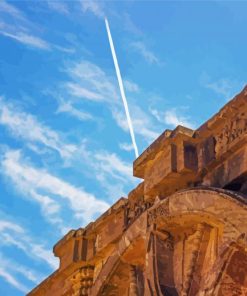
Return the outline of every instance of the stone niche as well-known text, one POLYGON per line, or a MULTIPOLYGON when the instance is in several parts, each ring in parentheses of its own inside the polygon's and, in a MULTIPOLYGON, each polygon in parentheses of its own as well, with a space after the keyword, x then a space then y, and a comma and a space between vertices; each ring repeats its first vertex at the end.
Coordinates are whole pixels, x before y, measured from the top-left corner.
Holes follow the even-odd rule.
POLYGON ((113 296, 247 296, 247 88, 245 88, 209 120, 195 130, 180 126, 173 130, 167 130, 157 139, 133 162, 133 175, 142 179, 140 184, 130 192, 126 198, 122 197, 107 211, 96 220, 85 227, 70 231, 54 247, 54 254, 60 259, 60 266, 56 271, 30 292, 28 296, 98 296, 102 295, 113 296))

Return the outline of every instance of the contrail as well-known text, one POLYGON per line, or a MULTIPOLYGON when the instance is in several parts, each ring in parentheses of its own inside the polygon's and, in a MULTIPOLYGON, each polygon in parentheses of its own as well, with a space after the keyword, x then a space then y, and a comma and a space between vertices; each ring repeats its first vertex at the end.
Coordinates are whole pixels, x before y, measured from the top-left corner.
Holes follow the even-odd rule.
POLYGON ((139 155, 138 150, 136 143, 134 132, 133 128, 132 123, 129 112, 128 105, 124 90, 123 84, 119 67, 115 51, 113 41, 111 35, 110 29, 109 26, 108 21, 105 17, 105 20, 106 28, 109 40, 111 50, 115 67, 117 77, 119 85, 120 91, 124 106, 126 114, 128 124, 132 141, 135 153, 136 159, 139 155))

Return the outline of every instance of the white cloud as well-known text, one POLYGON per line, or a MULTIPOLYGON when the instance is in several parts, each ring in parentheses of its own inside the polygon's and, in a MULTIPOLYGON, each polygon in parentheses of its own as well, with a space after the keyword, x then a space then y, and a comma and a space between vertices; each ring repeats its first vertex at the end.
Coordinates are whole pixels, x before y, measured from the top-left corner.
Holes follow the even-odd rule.
MULTIPOLYGON (((53 217, 53 215, 59 213, 60 209, 60 207, 59 203, 55 201, 55 200, 48 196, 43 194, 39 194, 34 190, 33 190, 30 188, 25 188, 25 187, 30 184, 25 184, 25 180, 22 184, 18 183, 20 184, 18 185, 22 185, 22 190, 29 193, 35 201, 39 203, 41 207, 42 211, 45 216, 49 217, 52 222, 54 219, 56 224, 58 219, 53 217)), ((15 180, 15 182, 18 182, 18 180, 15 180)))
POLYGON ((18 263, 13 259, 7 258, 4 254, 0 252, 0 258, 1 266, 2 270, 6 271, 6 270, 12 274, 12 276, 19 275, 23 276, 24 277, 30 281, 36 284, 40 283, 40 282, 44 277, 45 276, 38 273, 38 272, 29 268, 18 263))
POLYGON ((55 49, 59 51, 71 54, 75 52, 75 49, 62 46, 56 44, 52 44, 41 38, 30 33, 28 28, 26 28, 21 25, 16 25, 8 24, 4 22, 0 22, 0 34, 4 36, 12 39, 32 48, 37 48, 43 50, 50 50, 55 49))
MULTIPOLYGON (((24 13, 15 6, 7 2, 8 1, 0 0, 0 15, 2 16, 2 20, 0 23, 0 34, 4 36, 12 39, 23 44, 32 48, 43 50, 50 50, 55 49, 64 52, 69 53, 73 53, 76 51, 72 48, 69 48, 62 46, 50 43, 43 39, 39 36, 37 36, 36 31, 41 32, 37 25, 29 21, 26 17, 24 13)), ((57 12, 65 14, 68 13, 66 4, 58 1, 52 1, 48 0, 47 3, 51 9, 56 10, 57 12)))
POLYGON ((150 50, 147 47, 143 42, 140 41, 130 42, 130 48, 131 48, 137 52, 141 55, 143 56, 143 57, 148 63, 153 64, 159 64, 159 60, 157 56, 150 50))
MULTIPOLYGON (((110 76, 105 73, 101 68, 94 64, 87 61, 83 61, 83 62, 75 64, 75 65, 67 69, 67 73, 80 85, 83 87, 87 87, 91 91, 95 91, 102 96, 102 101, 107 102, 113 117, 117 123, 124 131, 129 133, 129 129, 123 107, 119 96, 119 92, 116 84, 116 80, 110 76)), ((152 122, 149 116, 138 106, 130 102, 129 103, 129 107, 135 133, 136 133, 142 136, 149 142, 154 140, 158 136, 157 132, 153 131, 152 122)), ((140 88, 135 83, 125 80, 125 87, 127 84, 127 88, 133 92, 137 92, 140 88)))
MULTIPOLYGON (((128 192, 126 192, 126 188, 125 187, 126 183, 122 181, 118 182, 115 179, 113 183, 112 180, 109 180, 104 173, 100 172, 99 171, 96 175, 96 177, 97 181, 101 183, 106 193, 111 199, 114 202, 120 198, 121 197, 126 197, 128 192)), ((133 178, 132 180, 131 184, 133 182, 133 178)))
POLYGON ((65 70, 72 79, 72 82, 65 83, 64 87, 67 87, 69 93, 73 92, 76 97, 80 96, 81 97, 84 95, 87 99, 91 99, 95 101, 106 101, 113 104, 116 103, 119 97, 119 93, 116 87, 116 80, 105 73, 101 68, 94 64, 88 61, 83 61, 74 64, 70 67, 68 67, 65 70))
POLYGON ((48 7, 53 10, 57 12, 62 14, 67 15, 69 12, 68 6, 63 2, 56 0, 47 0, 48 7))
POLYGON ((50 45, 44 40, 40 38, 26 33, 20 32, 12 33, 4 31, 0 31, 0 34, 5 35, 3 36, 9 37, 19 42, 29 46, 45 50, 49 50, 50 49, 50 45))
POLYGON ((186 117, 178 113, 178 110, 175 109, 175 107, 164 112, 159 111, 155 109, 150 109, 150 111, 152 114, 159 122, 164 123, 174 128, 180 125, 190 128, 194 129, 194 125, 193 123, 189 121, 188 117, 186 117))
MULTIPOLYGON (((39 259, 44 261, 45 262, 54 270, 56 270, 58 267, 58 258, 54 257, 54 255, 50 249, 49 250, 45 248, 44 248, 43 244, 39 244, 31 242, 29 239, 29 244, 33 258, 34 257, 36 256, 39 259)), ((29 251, 28 250, 26 246, 25 248, 25 252, 29 251)))
POLYGON ((10 179, 19 191, 21 191, 24 195, 28 195, 37 202, 38 202, 43 211, 44 215, 48 217, 50 221, 62 224, 62 222, 58 215, 59 211, 59 204, 62 204, 56 199, 59 197, 69 204, 76 217, 83 219, 85 223, 88 222, 94 218, 95 214, 99 214, 108 209, 109 205, 105 202, 98 199, 96 197, 80 188, 80 189, 48 173, 47 171, 36 168, 26 163, 21 159, 21 155, 19 151, 7 151, 2 161, 2 173, 10 179))
POLYGON ((120 143, 119 145, 120 149, 127 151, 132 151, 134 149, 132 144, 126 143, 120 143))
POLYGON ((6 14, 10 15, 15 18, 22 20, 25 20, 25 18, 23 14, 18 8, 4 0, 1 0, 0 3, 0 12, 2 12, 6 14))
MULTIPOLYGON (((159 133, 158 133, 151 128, 152 124, 151 120, 148 115, 144 112, 139 108, 139 107, 131 105, 133 106, 130 106, 131 113, 135 115, 133 116, 132 117, 133 125, 135 133, 141 136, 149 143, 155 140, 159 135, 159 133)), ((116 109, 114 109, 113 112, 113 116, 117 123, 125 132, 129 132, 126 118, 124 113, 123 112, 116 109)))
POLYGON ((245 84, 235 80, 234 79, 224 78, 213 80, 206 72, 202 73, 200 78, 200 82, 202 86, 213 91, 213 92, 227 100, 231 99, 234 94, 245 84))
POLYGON ((137 179, 133 175, 132 168, 132 164, 122 159, 117 155, 115 153, 111 153, 107 151, 101 150, 93 151, 95 150, 90 150, 85 146, 82 154, 81 155, 83 163, 86 168, 86 172, 92 172, 92 176, 97 179, 99 183, 104 190, 106 198, 116 201, 119 197, 127 194, 126 189, 126 185, 130 186, 132 183, 132 186, 137 183, 137 179))
MULTIPOLYGON (((80 100, 78 100, 78 96, 82 98, 83 95, 96 103, 106 103, 105 106, 109 108, 113 118, 122 130, 129 133, 126 117, 120 97, 116 79, 109 75, 98 66, 88 61, 85 60, 81 62, 74 63, 66 68, 65 72, 70 76, 71 80, 62 84, 62 89, 66 88, 69 95, 68 103, 74 100, 78 106, 75 110, 80 111, 80 100), (73 92, 70 91, 73 87, 73 92)), ((135 133, 140 135, 149 143, 158 137, 159 133, 153 130, 152 118, 137 105, 133 101, 129 100, 129 107, 135 133)), ((124 80, 125 87, 131 92, 136 94, 139 90, 138 85, 128 80, 124 80)), ((55 97, 59 97, 56 93, 55 97)), ((71 109, 71 115, 73 115, 71 109)))
POLYGON ((128 80, 124 80, 124 85, 127 91, 135 93, 138 93, 139 91, 139 86, 135 83, 128 80))
POLYGON ((146 125, 145 123, 145 119, 140 117, 136 117, 133 122, 133 124, 135 127, 135 129, 139 135, 143 137, 149 143, 153 142, 154 140, 158 138, 159 134, 159 133, 151 129, 151 122, 146 125))
MULTIPOLYGON (((0 270, 0 277, 1 277, 12 286, 19 290, 20 291, 24 293, 27 293, 29 289, 19 281, 12 275, 9 272, 7 268, 3 268, 1 265, 0 270)), ((1 263, 2 265, 2 262, 1 263)))
POLYGON ((53 49, 54 48, 60 51, 65 53, 72 54, 76 52, 75 48, 69 47, 65 47, 53 44, 51 45, 53 49))
POLYGON ((95 154, 95 158, 97 162, 98 170, 102 170, 108 174, 109 174, 116 178, 119 178, 124 181, 124 180, 132 178, 133 173, 132 172, 132 166, 122 161, 116 154, 112 153, 111 154, 104 152, 100 152, 102 153, 97 153, 95 154))
POLYGON ((82 155, 84 166, 88 167, 89 171, 93 172, 93 177, 97 179, 101 186, 107 194, 105 196, 110 199, 114 201, 118 199, 122 195, 128 193, 124 189, 126 185, 136 185, 137 179, 133 175, 132 168, 132 164, 122 159, 117 155, 104 150, 91 151, 84 146, 84 152, 82 155))
MULTIPOLYGON (((102 175, 107 182, 101 182, 100 185, 106 189, 106 183, 110 184, 113 178, 119 182, 124 182, 127 180, 134 180, 132 175, 131 166, 125 163, 115 155, 105 151, 97 151, 89 150, 83 143, 80 147, 74 145, 68 144, 61 139, 61 135, 38 121, 35 117, 18 110, 10 104, 5 103, 0 106, 0 124, 7 126, 14 136, 25 140, 26 145, 38 153, 45 153, 44 148, 52 149, 59 152, 59 153, 67 165, 78 163, 78 161, 88 168, 84 173, 90 175, 90 179, 96 175, 102 175), (77 161, 79 153, 81 158, 77 161)), ((51 175, 47 172, 36 168, 22 160, 20 152, 16 151, 7 151, 3 157, 2 166, 5 166, 2 171, 16 186, 22 192, 40 205, 42 212, 49 222, 55 224, 61 229, 63 228, 60 213, 63 209, 62 205, 57 201, 57 197, 62 197, 65 202, 69 202, 73 210, 78 218, 82 217, 87 222, 93 218, 99 208, 103 211, 108 208, 108 204, 102 201, 97 201, 95 197, 81 189, 76 188, 65 182, 51 175), (47 183, 40 183, 45 179, 47 183)), ((119 198, 117 191, 113 198, 119 198)), ((77 113, 75 115, 82 115, 77 113)))
POLYGON ((119 158, 116 154, 112 153, 108 153, 103 151, 100 151, 94 155, 93 167, 94 167, 95 176, 97 180, 106 191, 111 200, 115 201, 121 197, 126 196, 127 194, 125 186, 132 184, 132 186, 136 186, 139 180, 133 177, 132 164, 125 162, 119 158))
POLYGON ((0 232, 4 231, 5 230, 10 230, 18 233, 22 233, 24 232, 23 228, 16 224, 6 220, 0 220, 0 232))
POLYGON ((10 219, 0 219, 0 225, 5 225, 0 232, 0 246, 12 246, 17 248, 23 252, 27 256, 33 259, 42 261, 49 265, 54 271, 58 266, 58 259, 53 256, 52 252, 47 250, 43 245, 33 241, 33 237, 29 236, 24 228, 20 225, 15 222, 8 220, 10 219), (11 227, 8 226, 11 225, 11 227))
POLYGON ((76 145, 67 144, 62 141, 60 134, 41 123, 33 116, 27 113, 20 111, 12 105, 6 102, 0 98, 0 124, 4 125, 11 131, 13 135, 31 143, 38 143, 43 145, 49 148, 57 151, 62 157, 66 158, 70 158, 77 149, 76 145))
POLYGON ((209 82, 205 84, 205 87, 212 90, 216 93, 223 96, 227 99, 230 99, 231 94, 232 90, 233 87, 231 82, 229 80, 225 79, 220 79, 220 80, 213 82, 209 82))
POLYGON ((97 93, 84 88, 85 87, 81 87, 80 84, 73 83, 69 82, 70 83, 66 83, 65 87, 67 88, 69 94, 70 94, 77 97, 82 98, 83 98, 94 101, 102 101, 103 99, 101 95, 97 93))
POLYGON ((99 1, 91 0, 81 0, 82 9, 84 13, 88 11, 92 12, 93 14, 99 18, 104 18, 105 14, 103 9, 102 2, 100 3, 99 1))
POLYGON ((176 110, 172 109, 174 110, 169 110, 165 112, 165 117, 164 119, 166 124, 170 125, 174 127, 181 125, 187 127, 192 127, 192 124, 188 121, 187 121, 185 117, 181 116, 179 116, 176 112, 176 110))
POLYGON ((126 13, 123 16, 123 20, 124 28, 126 31, 130 31, 129 32, 138 36, 143 36, 143 32, 136 26, 130 17, 130 15, 126 13))
POLYGON ((86 112, 84 112, 74 107, 71 102, 67 101, 69 102, 61 101, 60 99, 59 104, 59 106, 57 110, 57 113, 67 113, 81 121, 92 120, 93 118, 93 117, 90 113, 86 112))

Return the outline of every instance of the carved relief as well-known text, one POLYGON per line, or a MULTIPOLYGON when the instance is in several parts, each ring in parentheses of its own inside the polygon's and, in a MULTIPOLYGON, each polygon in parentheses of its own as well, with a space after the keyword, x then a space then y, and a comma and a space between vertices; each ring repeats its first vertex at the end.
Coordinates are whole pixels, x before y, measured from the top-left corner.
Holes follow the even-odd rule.
POLYGON ((163 201, 162 200, 162 204, 155 208, 148 211, 148 226, 152 225, 152 224, 156 223, 157 219, 158 218, 164 216, 168 216, 169 214, 169 200, 167 199, 163 201))
POLYGON ((142 197, 133 203, 128 203, 126 207, 125 208, 125 227, 127 227, 133 223, 139 216, 149 208, 151 207, 152 203, 148 201, 144 201, 144 197, 142 197))
POLYGON ((90 288, 92 287, 93 281, 93 277, 94 267, 92 266, 85 266, 81 268, 74 273, 71 278, 72 286, 73 293, 72 296, 79 296, 86 295, 84 296, 90 295, 90 288))
POLYGON ((216 135, 216 149, 217 155, 221 154, 227 151, 229 147, 230 143, 231 144, 246 134, 247 130, 247 117, 246 113, 241 113, 235 117, 233 121, 230 121, 226 123, 220 133, 220 134, 216 135))

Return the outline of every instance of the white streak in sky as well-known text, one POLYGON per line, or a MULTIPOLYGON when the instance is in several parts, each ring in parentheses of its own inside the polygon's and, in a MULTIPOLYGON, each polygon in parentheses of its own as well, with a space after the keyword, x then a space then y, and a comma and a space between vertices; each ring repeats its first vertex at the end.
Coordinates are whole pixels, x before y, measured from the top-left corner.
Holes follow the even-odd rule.
POLYGON ((124 90, 123 84, 119 67, 115 51, 113 41, 111 35, 110 29, 109 26, 108 21, 105 17, 105 20, 106 28, 109 40, 111 50, 115 67, 116 73, 118 80, 120 91, 124 106, 126 114, 128 124, 132 141, 135 153, 136 158, 139 156, 135 138, 134 132, 133 128, 132 123, 129 112, 127 101, 124 90))

